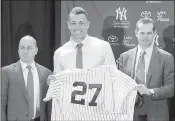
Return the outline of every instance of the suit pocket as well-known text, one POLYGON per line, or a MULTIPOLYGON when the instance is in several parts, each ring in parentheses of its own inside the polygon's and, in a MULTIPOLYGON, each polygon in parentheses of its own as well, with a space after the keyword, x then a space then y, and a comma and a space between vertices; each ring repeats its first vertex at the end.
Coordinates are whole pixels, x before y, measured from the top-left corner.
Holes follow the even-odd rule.
POLYGON ((17 121, 16 114, 8 114, 8 121, 17 121))

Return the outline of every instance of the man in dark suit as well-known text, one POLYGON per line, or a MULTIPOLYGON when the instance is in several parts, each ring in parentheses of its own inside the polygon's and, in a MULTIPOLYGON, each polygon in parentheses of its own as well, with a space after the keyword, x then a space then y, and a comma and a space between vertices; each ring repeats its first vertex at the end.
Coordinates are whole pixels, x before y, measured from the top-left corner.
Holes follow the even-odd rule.
POLYGON ((35 56, 38 52, 37 42, 36 41, 32 36, 27 35, 20 39, 19 45, 18 47, 19 61, 10 65, 1 68, 2 75, 1 96, 1 111, 2 121, 48 121, 50 120, 51 108, 51 102, 46 103, 42 101, 44 100, 43 99, 46 95, 46 93, 48 89, 47 80, 46 82, 47 78, 51 73, 51 71, 43 66, 35 62, 35 56))
POLYGON ((169 53, 161 49, 156 47, 154 44, 154 37, 156 33, 155 26, 155 24, 153 20, 149 18, 142 18, 137 22, 136 27, 135 33, 137 38, 138 38, 138 46, 121 54, 119 58, 119 66, 120 70, 132 77, 136 80, 136 82, 142 85, 138 90, 138 91, 141 95, 145 94, 150 96, 151 100, 150 108, 148 112, 146 112, 146 115, 139 115, 135 113, 134 116, 134 121, 168 121, 169 119, 168 102, 168 98, 172 97, 174 94, 174 60, 173 56, 169 53))

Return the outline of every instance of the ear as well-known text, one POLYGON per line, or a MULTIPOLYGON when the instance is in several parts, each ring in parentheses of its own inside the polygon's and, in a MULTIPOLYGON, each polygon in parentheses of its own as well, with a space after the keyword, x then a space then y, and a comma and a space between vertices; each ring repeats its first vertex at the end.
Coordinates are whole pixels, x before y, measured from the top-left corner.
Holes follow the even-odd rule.
POLYGON ((154 36, 154 40, 155 39, 157 35, 157 31, 155 31, 157 30, 153 31, 154 36))
POLYGON ((38 51, 38 47, 36 47, 36 51, 35 55, 37 55, 38 51))
POLYGON ((68 30, 70 27, 70 23, 71 22, 67 21, 68 30))
POLYGON ((88 28, 89 28, 91 23, 90 22, 89 20, 88 22, 88 28))
POLYGON ((136 29, 135 31, 135 35, 137 38, 138 34, 138 31, 136 29))
POLYGON ((20 49, 18 44, 18 52, 19 54, 19 49, 20 49))

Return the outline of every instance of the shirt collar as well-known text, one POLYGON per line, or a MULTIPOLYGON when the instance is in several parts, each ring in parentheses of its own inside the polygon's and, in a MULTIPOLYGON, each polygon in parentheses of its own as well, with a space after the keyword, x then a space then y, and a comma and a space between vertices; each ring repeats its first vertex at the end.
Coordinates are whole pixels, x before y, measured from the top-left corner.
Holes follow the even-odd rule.
MULTIPOLYGON (((27 64, 20 60, 21 65, 23 70, 28 66, 27 64)), ((32 64, 30 64, 32 67, 33 70, 36 66, 35 65, 35 61, 33 61, 32 64)))
MULTIPOLYGON (((145 48, 146 55, 150 55, 149 56, 151 55, 153 50, 154 42, 153 43, 150 47, 149 46, 146 50, 145 48)), ((140 53, 141 54, 143 50, 142 49, 138 44, 138 53, 140 53)))
MULTIPOLYGON (((86 45, 89 40, 88 37, 89 39, 89 35, 86 35, 86 36, 82 42, 80 42, 84 45, 82 46, 86 45)), ((70 40, 72 44, 72 46, 76 48, 77 44, 80 44, 76 42, 71 38, 73 37, 70 37, 70 40)))

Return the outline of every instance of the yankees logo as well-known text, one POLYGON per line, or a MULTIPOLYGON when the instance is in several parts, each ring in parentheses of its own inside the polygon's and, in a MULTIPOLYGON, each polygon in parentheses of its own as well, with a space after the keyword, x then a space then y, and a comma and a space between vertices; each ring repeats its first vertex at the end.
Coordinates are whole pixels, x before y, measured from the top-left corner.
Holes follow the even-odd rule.
POLYGON ((117 19, 122 20, 124 20, 122 19, 127 20, 126 14, 127 10, 123 7, 123 10, 121 12, 120 6, 117 10, 116 8, 117 15, 116 16, 116 20, 119 20, 117 19), (120 14, 120 19, 119 17, 120 14))

